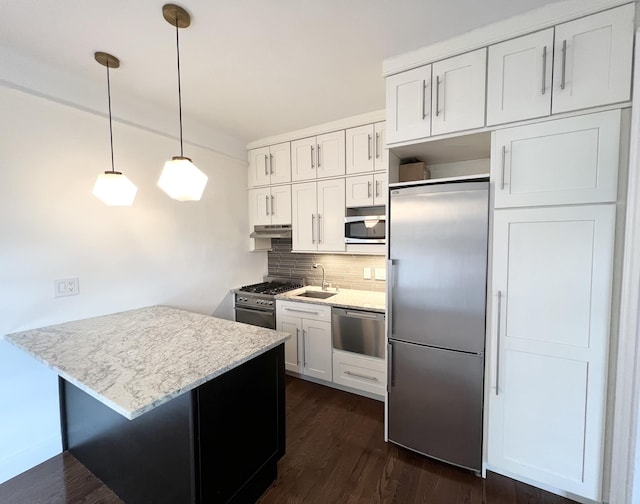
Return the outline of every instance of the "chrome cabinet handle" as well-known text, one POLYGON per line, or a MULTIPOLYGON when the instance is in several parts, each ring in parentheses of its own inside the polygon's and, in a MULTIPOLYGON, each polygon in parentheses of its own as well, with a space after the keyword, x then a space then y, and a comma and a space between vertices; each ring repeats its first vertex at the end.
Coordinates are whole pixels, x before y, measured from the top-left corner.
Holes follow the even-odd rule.
POLYGON ((312 243, 314 244, 316 243, 315 238, 315 214, 312 214, 312 243))
POLYGON ((542 94, 543 96, 546 92, 546 76, 547 54, 547 46, 545 45, 543 49, 542 80, 542 94))
POLYGON ((505 170, 506 150, 506 146, 502 145, 501 156, 501 184, 500 186, 501 190, 504 190, 504 180, 505 170))
POLYGON ((426 110, 426 80, 423 80, 422 93, 422 119, 425 120, 427 115, 426 110))
POLYGON ((379 159, 379 146, 380 134, 378 133, 376 133, 375 138, 375 155, 376 159, 379 159))
POLYGON ((275 199, 273 195, 271 197, 271 214, 274 215, 275 215, 274 206, 274 199, 275 199))
POLYGON ((270 174, 274 174, 273 163, 273 154, 270 154, 270 163, 269 161, 270 167, 270 174))
POLYGON ((391 343, 388 343, 387 356, 387 371, 389 388, 394 386, 393 359, 393 348, 391 343))
POLYGON ((322 236, 321 229, 322 231, 321 221, 322 215, 320 214, 317 215, 318 237, 318 244, 322 243, 322 236))
POLYGON ((439 75, 435 78, 437 79, 436 88, 436 117, 440 116, 439 115, 439 97, 440 83, 440 79, 439 75))
POLYGON ((502 291, 499 290, 497 294, 498 296, 497 322, 497 328, 496 363, 496 396, 500 395, 499 394, 499 382, 500 360, 500 344, 501 322, 501 313, 502 295, 502 291))
POLYGON ((284 307, 283 310, 291 312, 300 313, 311 314, 315 315, 319 315, 321 314, 317 311, 301 309, 296 308, 284 307))
POLYGON ((267 195, 265 196, 266 210, 266 215, 270 215, 269 210, 269 196, 267 195))
POLYGON ((566 77, 566 40, 563 40, 562 49, 562 57, 561 78, 561 82, 560 87, 563 91, 565 89, 566 77))
POLYGON ((372 381, 378 382, 378 378, 374 376, 361 374, 347 370, 343 372, 347 375, 353 376, 365 379, 372 381))
POLYGON ((368 138, 368 160, 371 160, 372 158, 372 137, 369 133, 368 138))
POLYGON ((313 169, 315 167, 314 164, 314 146, 311 146, 311 168, 313 169))
POLYGON ((266 153, 265 156, 265 160, 264 165, 265 171, 265 175, 268 176, 269 174, 267 164, 268 166, 268 157, 266 153))
POLYGON ((303 354, 303 368, 306 368, 307 366, 306 353, 306 332, 303 328, 302 332, 303 354))
POLYGON ((296 342, 297 360, 297 365, 299 368, 300 364, 300 353, 298 350, 298 345, 300 338, 299 340, 299 335, 300 329, 298 328, 296 328, 296 342))
POLYGON ((376 180, 375 183, 375 197, 379 197, 379 180, 376 180))
POLYGON ((317 162, 316 164, 317 168, 320 168, 321 164, 321 147, 319 143, 317 146, 317 162))
POLYGON ((368 194, 367 192, 368 196, 366 197, 371 198, 371 181, 369 181, 367 182, 368 188, 368 194))

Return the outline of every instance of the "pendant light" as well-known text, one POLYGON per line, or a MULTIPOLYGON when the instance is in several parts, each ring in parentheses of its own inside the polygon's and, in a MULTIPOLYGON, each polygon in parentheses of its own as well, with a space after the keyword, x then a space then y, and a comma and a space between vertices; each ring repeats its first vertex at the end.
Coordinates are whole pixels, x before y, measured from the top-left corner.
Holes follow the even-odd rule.
POLYGON ((179 113, 180 137, 180 156, 175 156, 166 162, 157 185, 172 198, 181 201, 196 201, 200 199, 209 178, 193 164, 190 158, 184 156, 183 147, 182 118, 179 38, 179 28, 187 28, 190 24, 190 15, 184 8, 172 4, 165 4, 162 9, 164 19, 176 29, 176 37, 179 113))
POLYGON ((96 52, 94 55, 96 61, 107 68, 107 80, 109 123, 111 159, 111 170, 98 175, 92 193, 107 205, 112 206, 131 206, 134 200, 138 188, 124 175, 121 172, 115 171, 114 163, 112 121, 110 86, 110 68, 119 68, 120 62, 116 57, 104 52, 96 52))

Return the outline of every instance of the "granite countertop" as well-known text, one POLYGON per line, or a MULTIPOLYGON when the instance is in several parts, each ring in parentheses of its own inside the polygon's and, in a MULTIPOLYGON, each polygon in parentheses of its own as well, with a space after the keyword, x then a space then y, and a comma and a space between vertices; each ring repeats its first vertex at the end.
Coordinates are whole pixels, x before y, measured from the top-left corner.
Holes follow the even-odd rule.
POLYGON ((133 419, 170 400, 277 346, 289 338, 290 334, 164 306, 154 306, 114 314, 70 322, 6 335, 7 340, 49 366, 63 378, 127 418, 133 419))
POLYGON ((283 299, 292 301, 319 304, 324 304, 337 307, 366 310, 381 313, 385 313, 386 292, 380 292, 346 289, 339 289, 337 293, 335 288, 328 288, 327 292, 336 292, 334 296, 324 299, 301 297, 298 295, 308 290, 317 291, 323 290, 318 286, 306 286, 302 288, 286 292, 276 296, 276 299, 283 299))

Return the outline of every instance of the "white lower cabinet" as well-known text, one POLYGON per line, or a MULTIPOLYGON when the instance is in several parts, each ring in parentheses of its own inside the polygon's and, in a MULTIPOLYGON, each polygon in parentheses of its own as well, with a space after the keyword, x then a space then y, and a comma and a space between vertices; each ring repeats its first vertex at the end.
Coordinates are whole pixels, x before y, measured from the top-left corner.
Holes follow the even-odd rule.
POLYGON ((334 383, 382 396, 386 394, 386 385, 387 381, 385 360, 338 350, 333 350, 333 379, 334 383))
POLYGON ((597 501, 601 500, 605 429, 606 390, 615 216, 615 204, 496 210, 494 217, 493 272, 492 289, 493 293, 489 372, 488 469, 537 482, 597 501))
POLYGON ((276 309, 277 330, 290 333, 292 337, 285 342, 285 369, 305 375, 332 382, 332 350, 331 327, 331 306, 276 300, 276 309))

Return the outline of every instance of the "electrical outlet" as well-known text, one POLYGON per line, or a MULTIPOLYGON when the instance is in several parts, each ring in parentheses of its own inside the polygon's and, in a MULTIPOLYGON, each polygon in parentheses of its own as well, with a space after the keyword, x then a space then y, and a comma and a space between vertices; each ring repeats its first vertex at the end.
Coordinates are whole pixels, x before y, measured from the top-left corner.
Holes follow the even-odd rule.
POLYGON ((79 280, 76 276, 74 278, 58 279, 54 281, 55 297, 61 297, 79 295, 79 280))
POLYGON ((386 280, 386 269, 384 268, 375 268, 375 280, 386 280))
POLYGON ((364 268, 363 269, 363 278, 366 279, 371 279, 371 269, 370 267, 366 267, 364 268))

